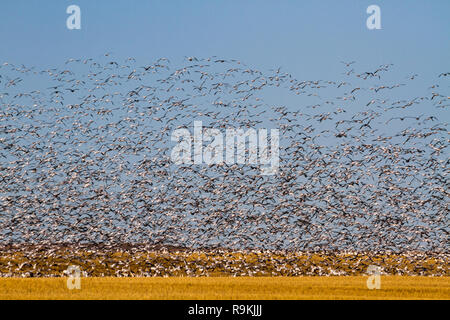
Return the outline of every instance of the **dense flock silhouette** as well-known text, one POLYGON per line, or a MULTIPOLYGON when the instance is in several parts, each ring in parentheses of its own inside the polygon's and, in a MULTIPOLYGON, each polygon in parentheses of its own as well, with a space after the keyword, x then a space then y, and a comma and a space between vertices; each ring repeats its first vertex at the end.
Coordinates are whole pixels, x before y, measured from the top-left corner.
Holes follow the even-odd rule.
POLYGON ((185 57, 176 63, 163 57, 152 63, 142 64, 132 58, 118 60, 108 53, 96 59, 69 59, 59 67, 39 69, 4 62, 0 69, 0 244, 99 244, 108 245, 141 244, 195 249, 208 248, 309 251, 418 251, 449 253, 448 198, 448 125, 442 117, 450 104, 448 71, 439 74, 419 93, 414 81, 420 81, 420 74, 406 74, 398 80, 392 77, 393 64, 376 66, 370 70, 358 70, 358 62, 337 62, 342 70, 333 80, 299 80, 281 68, 260 70, 233 59, 185 57), (192 131, 194 121, 202 121, 204 128, 280 129, 279 170, 275 175, 262 175, 258 165, 246 163, 175 165, 171 159, 173 131, 182 127, 192 131))

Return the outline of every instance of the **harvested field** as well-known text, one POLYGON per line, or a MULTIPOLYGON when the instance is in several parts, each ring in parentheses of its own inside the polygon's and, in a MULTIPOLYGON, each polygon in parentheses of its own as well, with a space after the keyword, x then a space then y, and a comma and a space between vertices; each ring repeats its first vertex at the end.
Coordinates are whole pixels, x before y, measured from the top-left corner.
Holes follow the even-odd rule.
POLYGON ((369 290, 366 286, 366 276, 344 276, 322 277, 202 277, 196 278, 190 277, 118 278, 107 277, 97 278, 81 278, 81 290, 68 290, 66 284, 66 279, 56 278, 38 278, 32 279, 8 278, 0 279, 0 299, 214 299, 345 299, 450 299, 450 277, 382 276, 381 281, 381 290, 369 290))

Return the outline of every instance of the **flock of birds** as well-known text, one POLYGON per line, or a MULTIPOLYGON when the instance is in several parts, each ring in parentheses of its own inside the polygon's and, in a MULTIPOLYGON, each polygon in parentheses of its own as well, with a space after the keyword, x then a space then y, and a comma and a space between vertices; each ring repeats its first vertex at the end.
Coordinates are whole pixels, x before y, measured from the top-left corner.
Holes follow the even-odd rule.
POLYGON ((343 62, 339 80, 299 80, 280 69, 261 71, 233 59, 187 57, 177 66, 165 58, 140 66, 134 58, 116 61, 109 53, 96 59, 70 59, 60 66, 43 70, 4 62, 0 69, 0 243, 54 244, 61 243, 141 244, 164 245, 180 248, 217 248, 273 250, 372 250, 449 252, 448 170, 448 124, 444 121, 450 104, 448 73, 440 73, 421 93, 418 87, 420 75, 407 75, 397 81, 391 76, 392 64, 378 66, 372 70, 359 72, 355 62, 343 62), (251 128, 280 129, 279 170, 275 175, 262 175, 258 165, 246 163, 193 164, 175 165, 171 159, 173 131, 182 127, 192 131, 194 121, 202 121, 204 129, 251 128))
POLYGON ((356 276, 367 275, 369 266, 380 266, 380 273, 386 275, 430 276, 449 276, 450 271, 448 267, 449 253, 411 252, 395 253, 389 252, 360 252, 350 251, 328 252, 316 252, 284 250, 268 250, 184 249, 165 247, 156 247, 148 244, 99 246, 94 244, 60 245, 21 245, 1 247, 0 264, 0 277, 65 277, 71 275, 68 269, 69 264, 78 266, 82 277, 173 277, 238 276, 356 276))

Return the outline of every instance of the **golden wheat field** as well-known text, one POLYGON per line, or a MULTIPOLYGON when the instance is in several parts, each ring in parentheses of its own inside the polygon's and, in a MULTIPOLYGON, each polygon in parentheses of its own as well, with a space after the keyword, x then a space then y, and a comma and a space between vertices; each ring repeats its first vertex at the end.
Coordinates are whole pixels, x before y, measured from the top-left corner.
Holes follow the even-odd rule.
POLYGON ((231 300, 238 299, 349 299, 450 299, 450 277, 392 276, 381 276, 381 290, 369 290, 366 285, 367 276, 337 276, 323 277, 314 276, 312 277, 168 277, 128 278, 101 277, 81 278, 81 289, 68 290, 67 285, 67 278, 6 278, 0 279, 0 299, 152 299, 227 299, 231 300))

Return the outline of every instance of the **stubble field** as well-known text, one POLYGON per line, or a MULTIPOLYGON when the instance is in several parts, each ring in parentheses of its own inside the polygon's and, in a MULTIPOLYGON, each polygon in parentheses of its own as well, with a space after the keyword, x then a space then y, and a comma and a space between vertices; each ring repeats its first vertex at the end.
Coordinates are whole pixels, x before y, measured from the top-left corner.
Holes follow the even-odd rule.
POLYGON ((68 290, 67 285, 67 278, 6 278, 0 279, 0 299, 163 299, 231 299, 378 299, 450 299, 450 277, 400 276, 381 276, 381 289, 368 290, 366 283, 367 276, 308 276, 304 277, 156 277, 119 278, 115 277, 93 277, 81 278, 81 289, 68 290))

